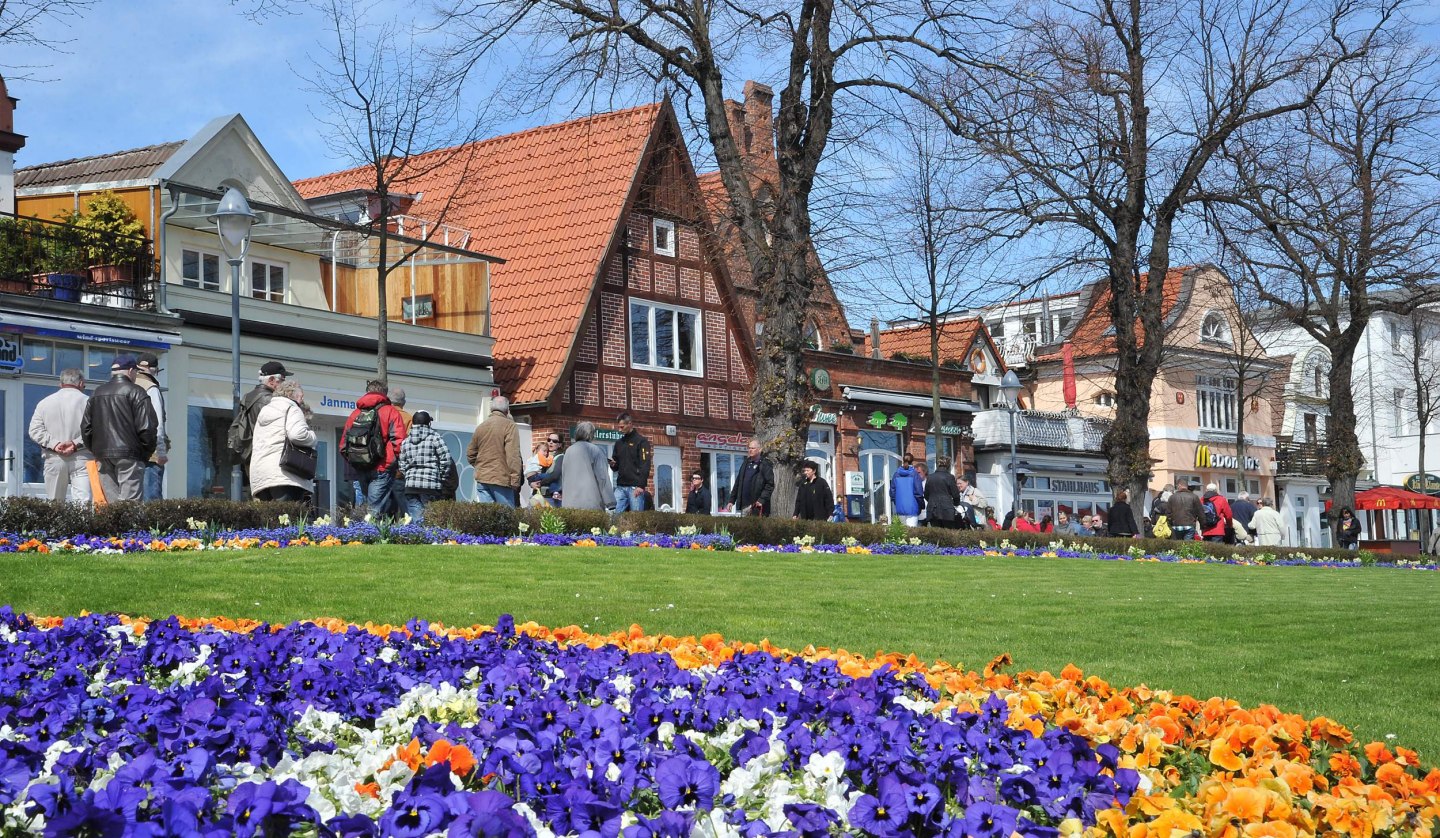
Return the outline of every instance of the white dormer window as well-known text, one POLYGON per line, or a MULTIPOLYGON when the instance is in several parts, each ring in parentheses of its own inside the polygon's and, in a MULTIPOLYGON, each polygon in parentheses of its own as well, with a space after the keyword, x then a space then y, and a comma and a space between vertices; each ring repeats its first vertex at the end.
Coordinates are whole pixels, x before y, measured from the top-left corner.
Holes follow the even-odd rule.
POLYGON ((654 251, 657 255, 676 256, 675 231, 675 225, 673 221, 661 219, 654 219, 652 227, 652 239, 654 243, 654 251))
POLYGON ((1201 336, 1202 341, 1213 342, 1227 344, 1231 342, 1229 327, 1224 317, 1219 312, 1209 312, 1202 321, 1201 336))
POLYGON ((1107 392, 1100 392, 1095 397, 1095 402, 1099 407, 1113 408, 1115 405, 1115 398, 1114 394, 1107 392))

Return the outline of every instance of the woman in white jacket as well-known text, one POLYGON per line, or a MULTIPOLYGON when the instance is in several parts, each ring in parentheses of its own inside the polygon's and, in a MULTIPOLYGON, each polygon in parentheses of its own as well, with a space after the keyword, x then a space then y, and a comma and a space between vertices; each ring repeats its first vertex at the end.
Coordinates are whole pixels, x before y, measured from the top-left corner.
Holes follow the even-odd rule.
POLYGON ((304 393, 298 381, 290 379, 277 386, 269 403, 260 411, 254 426, 253 447, 250 462, 250 483, 252 496, 259 500, 310 501, 313 493, 314 481, 281 468, 281 457, 286 441, 295 446, 314 447, 318 438, 309 423, 311 412, 304 402, 304 393))

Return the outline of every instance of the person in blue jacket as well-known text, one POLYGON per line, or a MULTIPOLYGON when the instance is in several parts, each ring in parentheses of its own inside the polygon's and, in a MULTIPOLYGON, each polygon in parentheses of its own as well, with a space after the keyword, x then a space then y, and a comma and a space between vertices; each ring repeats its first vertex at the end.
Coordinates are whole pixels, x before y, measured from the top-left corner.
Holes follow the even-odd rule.
POLYGON ((903 520, 906 526, 913 527, 918 526, 919 516, 925 504, 923 481, 914 467, 914 456, 906 452, 902 461, 902 467, 895 472, 890 481, 890 496, 893 514, 903 520))

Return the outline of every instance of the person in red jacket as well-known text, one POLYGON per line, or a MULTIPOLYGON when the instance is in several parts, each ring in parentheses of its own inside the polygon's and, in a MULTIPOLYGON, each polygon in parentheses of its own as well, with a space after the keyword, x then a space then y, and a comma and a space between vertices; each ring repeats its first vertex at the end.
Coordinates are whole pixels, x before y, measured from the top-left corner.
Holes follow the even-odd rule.
POLYGON ((400 447, 407 435, 406 425, 403 414, 388 400, 386 382, 374 380, 367 382, 367 393, 360 397, 343 428, 341 454, 356 473, 357 496, 362 497, 371 514, 378 517, 397 517, 405 511, 392 489, 397 470, 400 447))
POLYGON ((1012 528, 1017 531, 1040 533, 1040 526, 1032 519, 1030 511, 1021 508, 1013 521, 1012 528))
POLYGON ((1212 482, 1207 485, 1203 499, 1203 504, 1213 505, 1218 515, 1219 520, 1215 525, 1202 529, 1202 535, 1207 542, 1230 542, 1233 537, 1233 513, 1227 499, 1219 493, 1217 484, 1212 482))

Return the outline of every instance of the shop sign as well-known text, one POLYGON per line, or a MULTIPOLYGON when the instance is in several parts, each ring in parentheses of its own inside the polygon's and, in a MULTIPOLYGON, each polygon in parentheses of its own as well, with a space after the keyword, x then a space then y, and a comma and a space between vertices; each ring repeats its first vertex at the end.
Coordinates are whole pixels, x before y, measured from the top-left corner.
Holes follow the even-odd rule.
POLYGON ((20 341, 7 335, 0 334, 0 370, 18 372, 23 368, 24 360, 20 341))
POLYGON ((748 439, 742 434, 698 433, 695 444, 697 448, 712 450, 741 451, 748 451, 748 439))
POLYGON ((1101 482, 1095 481, 1051 478, 1050 483, 1050 489, 1054 492, 1077 494, 1104 494, 1101 482))
POLYGON ((831 388, 831 376, 827 369, 817 367, 813 369, 810 375, 810 383, 815 390, 822 391, 829 391, 831 388))
MULTIPOLYGON (((1217 453, 1211 451, 1210 446, 1202 444, 1197 446, 1194 463, 1197 469, 1226 469, 1233 470, 1238 467, 1239 461, 1237 456, 1217 453)), ((1257 458, 1250 456, 1245 457, 1244 471, 1260 471, 1260 464, 1257 458)))
POLYGON ((322 392, 317 407, 352 411, 356 409, 356 401, 353 399, 339 398, 322 392))
POLYGON ((865 494, 866 488, 865 474, 860 471, 845 471, 846 485, 846 493, 852 495, 861 495, 865 494))
POLYGON ((812 405, 811 412, 811 423, 816 424, 838 425, 838 413, 833 413, 822 411, 818 405, 812 405))
POLYGON ((888 427, 897 430, 902 430, 908 426, 909 422, 908 417, 902 413, 898 413, 887 416, 883 411, 875 411, 869 417, 867 424, 875 428, 884 428, 888 427))
POLYGON ((1407 478, 1403 485, 1407 490, 1429 494, 1440 493, 1440 476, 1430 473, 1420 474, 1416 473, 1407 478))
POLYGON ((964 435, 968 433, 968 429, 962 426, 952 423, 944 423, 941 427, 941 435, 954 436, 964 435))
POLYGON ((171 349, 171 344, 166 342, 78 331, 37 327, 25 325, 7 325, 5 329, 7 333, 20 333, 42 337, 57 338, 100 345, 138 347, 166 350, 171 349))

